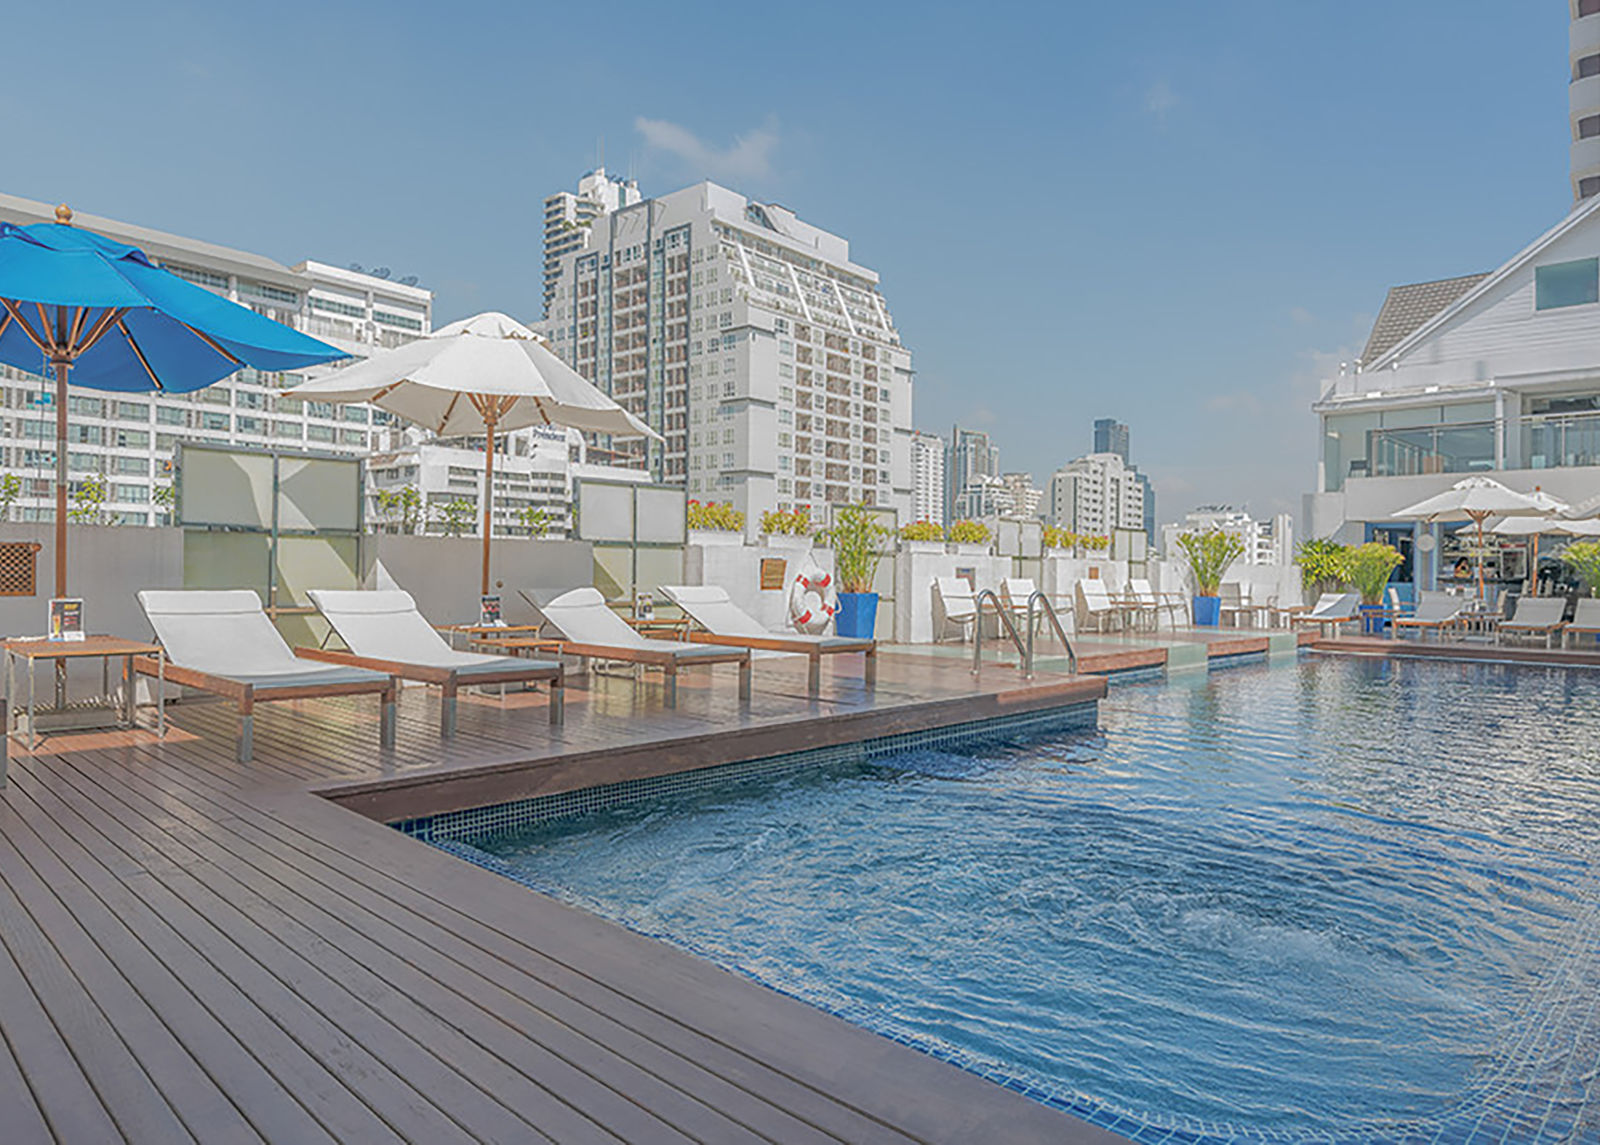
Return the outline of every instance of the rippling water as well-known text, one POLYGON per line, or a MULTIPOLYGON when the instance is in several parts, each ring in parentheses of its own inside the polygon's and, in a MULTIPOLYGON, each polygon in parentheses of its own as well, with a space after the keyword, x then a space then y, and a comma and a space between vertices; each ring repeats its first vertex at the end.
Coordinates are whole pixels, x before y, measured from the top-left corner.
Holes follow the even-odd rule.
POLYGON ((957 753, 915 752, 878 764, 739 783, 552 825, 484 846, 538 885, 647 933, 662 935, 783 989, 909 1035, 924 1045, 1159 1124, 1417 1137, 1463 1111, 1490 1109, 1515 1140, 1600 1140, 1600 1108, 1585 1110, 1600 1054, 1594 863, 1600 800, 1600 681, 1581 673, 1492 666, 1309 659, 1288 666, 1240 668, 1168 684, 1114 686, 1096 732, 957 753))

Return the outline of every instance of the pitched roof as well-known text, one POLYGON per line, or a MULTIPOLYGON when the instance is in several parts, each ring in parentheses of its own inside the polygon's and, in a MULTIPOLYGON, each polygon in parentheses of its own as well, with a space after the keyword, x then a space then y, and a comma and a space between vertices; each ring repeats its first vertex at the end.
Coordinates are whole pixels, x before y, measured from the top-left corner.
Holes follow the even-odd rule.
POLYGON ((1359 360, 1369 366, 1390 349, 1490 276, 1488 272, 1428 282, 1397 286, 1390 289, 1359 360))

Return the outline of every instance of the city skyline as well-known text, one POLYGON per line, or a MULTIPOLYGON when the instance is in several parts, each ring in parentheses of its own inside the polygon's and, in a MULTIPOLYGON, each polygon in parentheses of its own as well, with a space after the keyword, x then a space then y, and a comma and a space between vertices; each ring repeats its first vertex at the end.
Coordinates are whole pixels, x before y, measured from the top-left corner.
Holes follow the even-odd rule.
MULTIPOLYGON (((602 55, 544 60, 537 84, 511 63, 539 34, 535 13, 506 11, 491 43, 469 22, 442 25, 417 6, 316 10, 314 39, 282 11, 125 9, 85 3, 72 84, 61 84, 46 55, 22 53, 0 78, 0 114, 19 129, 38 90, 77 128, 69 135, 37 134, 3 189, 298 262, 309 255, 417 276, 435 292, 440 322, 492 307, 539 319, 542 200, 600 162, 658 195, 709 177, 759 201, 788 203, 818 225, 851 238, 862 262, 880 270, 903 337, 917 354, 916 426, 934 431, 954 423, 989 429, 1015 467, 1044 474, 1078 451, 1080 407, 1114 408, 1138 422, 1140 462, 1163 495, 1163 518, 1215 500, 1293 511, 1315 479, 1317 391, 1360 347, 1391 284, 1488 270, 1569 209, 1565 7, 1349 4, 1330 11, 1295 11, 1236 0, 1195 10, 1180 3, 1084 13, 1013 9, 976 24, 950 9, 908 22, 902 10, 848 11, 854 35, 830 49, 860 90, 787 92, 773 77, 816 67, 812 45, 756 18, 724 31, 717 69, 688 70, 667 98, 642 80, 662 51, 709 52, 693 18, 639 7, 602 55), (142 81, 139 129, 103 115, 120 59, 168 60, 142 81), (583 114, 541 115, 541 92, 584 90, 583 114), (1354 80, 1378 25, 1384 54, 1408 63, 1354 80), (378 75, 392 82, 397 115, 369 112, 378 75), (1394 128, 1396 108, 1431 124, 1426 139, 1394 128), (1463 70, 1497 77, 1463 91, 1463 70), (255 47, 244 59, 221 49, 242 41, 255 47), (267 116, 251 92, 275 92, 267 116), (201 180, 195 138, 208 140, 201 180)), ((53 34, 47 11, 20 10, 10 24, 20 43, 53 34)))

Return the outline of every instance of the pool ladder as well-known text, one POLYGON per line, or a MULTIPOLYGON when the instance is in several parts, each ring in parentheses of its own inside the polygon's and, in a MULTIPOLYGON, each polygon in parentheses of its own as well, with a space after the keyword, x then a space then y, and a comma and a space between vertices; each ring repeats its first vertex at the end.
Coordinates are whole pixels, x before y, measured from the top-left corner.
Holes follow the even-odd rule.
POLYGON ((1026 608, 1026 642, 1019 634, 1008 610, 993 589, 983 589, 975 595, 976 618, 974 624, 972 674, 979 675, 982 665, 981 654, 983 635, 983 609, 986 601, 991 602, 1002 628, 1019 654, 1020 666, 1025 678, 1032 679, 1034 675, 1035 651, 1035 610, 1037 606, 1049 622, 1067 654, 1071 674, 1077 674, 1077 656, 1053 607, 1044 593, 1036 589, 1029 597, 1026 608))

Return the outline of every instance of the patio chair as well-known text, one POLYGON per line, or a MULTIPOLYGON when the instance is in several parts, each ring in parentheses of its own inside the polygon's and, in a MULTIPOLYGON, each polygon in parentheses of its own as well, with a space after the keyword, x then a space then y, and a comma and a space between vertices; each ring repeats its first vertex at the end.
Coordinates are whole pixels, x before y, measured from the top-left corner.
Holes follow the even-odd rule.
POLYGON ((751 652, 748 647, 736 648, 653 639, 641 636, 608 606, 600 592, 589 586, 568 591, 540 606, 545 620, 563 635, 562 651, 587 658, 631 663, 640 668, 659 668, 664 674, 666 707, 676 708, 678 672, 685 667, 737 662, 739 669, 739 697, 748 706, 751 689, 751 652))
POLYGON ((1563 618, 1567 602, 1565 597, 1524 597, 1517 599, 1514 615, 1508 620, 1502 620, 1495 626, 1495 642, 1499 644, 1504 636, 1523 637, 1543 637, 1547 648, 1551 646, 1553 639, 1560 635, 1564 627, 1563 618))
POLYGON ((550 688, 549 720, 560 725, 564 714, 564 671, 561 662, 454 650, 420 614, 411 595, 403 590, 312 590, 307 594, 348 650, 299 648, 297 654, 308 659, 379 671, 404 679, 441 687, 441 735, 449 739, 456 731, 458 694, 461 687, 548 681, 550 688))
POLYGON ((1159 592, 1153 588, 1151 581, 1147 579, 1131 578, 1129 582, 1129 591, 1139 616, 1150 615, 1152 630, 1158 630, 1161 613, 1170 613, 1172 627, 1180 627, 1188 612, 1188 604, 1180 593, 1159 592))
POLYGON ((1220 611, 1220 622, 1226 627, 1231 616, 1233 627, 1242 627, 1241 620, 1248 619, 1250 627, 1254 627, 1254 619, 1256 610, 1249 602, 1240 583, 1236 582, 1223 582, 1219 585, 1220 611))
POLYGON ((663 586, 660 591, 705 631, 690 632, 690 640, 696 643, 741 647, 769 653, 806 655, 809 659, 808 691, 813 697, 820 693, 822 656, 831 654, 860 652, 864 655, 864 677, 868 687, 876 686, 877 648, 875 640, 823 635, 772 632, 734 603, 726 590, 719 586, 663 586))
POLYGON ((964 577, 935 577, 933 584, 936 628, 934 640, 940 641, 952 626, 956 628, 961 639, 965 641, 968 632, 977 621, 977 610, 974 590, 964 577))
MULTIPOLYGON (((136 596, 166 654, 165 680, 233 700, 240 714, 235 753, 241 763, 253 758, 254 703, 359 694, 376 694, 381 704, 380 741, 385 747, 394 744, 397 682, 392 673, 307 661, 291 650, 264 611, 259 597, 253 590, 141 590, 136 596)), ((135 660, 136 672, 157 677, 158 665, 152 657, 135 660)))
MULTIPOLYGON (((1030 578, 1008 577, 1002 578, 998 595, 1002 604, 1009 612, 1018 632, 1022 631, 1028 615, 1028 601, 1037 590, 1035 582, 1030 578)), ((1036 612, 1033 620, 1036 625, 1043 620, 1042 613, 1036 612)))
POLYGON ((1422 591, 1414 611, 1409 615, 1395 616, 1392 621, 1394 634, 1397 639, 1402 632, 1415 631, 1420 639, 1430 632, 1441 635, 1444 631, 1462 626, 1462 612, 1467 602, 1466 598, 1440 592, 1422 591))
POLYGON ((1600 598, 1586 597, 1577 599, 1575 613, 1572 621, 1568 623, 1563 631, 1563 647, 1570 646, 1572 637, 1593 636, 1600 636, 1600 598))
POLYGON ((1074 592, 1077 632, 1088 631, 1091 624, 1096 632, 1105 632, 1110 627, 1123 627, 1130 610, 1128 606, 1112 598, 1105 581, 1098 578, 1087 578, 1076 581, 1074 592))
POLYGON ((1332 630, 1336 632, 1339 626, 1359 620, 1360 595, 1356 593, 1324 593, 1309 612, 1297 615, 1293 619, 1296 624, 1317 624, 1325 637, 1332 630))

